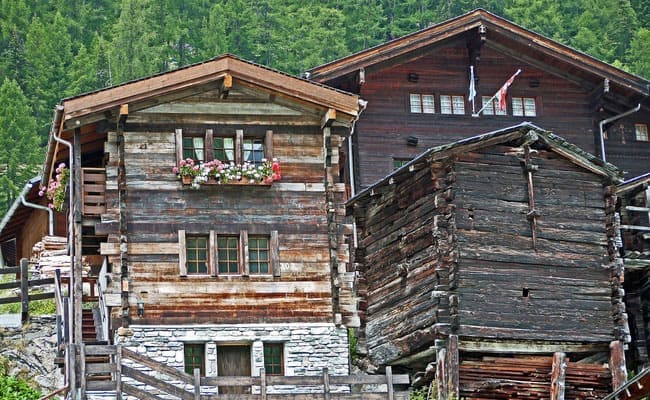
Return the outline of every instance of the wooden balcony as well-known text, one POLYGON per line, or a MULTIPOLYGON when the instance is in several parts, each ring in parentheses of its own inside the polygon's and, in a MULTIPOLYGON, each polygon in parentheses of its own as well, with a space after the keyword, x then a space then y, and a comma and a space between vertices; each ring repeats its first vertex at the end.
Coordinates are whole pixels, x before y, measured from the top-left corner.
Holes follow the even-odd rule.
POLYGON ((105 212, 106 206, 105 198, 106 182, 106 176, 104 168, 82 168, 82 212, 84 216, 98 216, 105 212))

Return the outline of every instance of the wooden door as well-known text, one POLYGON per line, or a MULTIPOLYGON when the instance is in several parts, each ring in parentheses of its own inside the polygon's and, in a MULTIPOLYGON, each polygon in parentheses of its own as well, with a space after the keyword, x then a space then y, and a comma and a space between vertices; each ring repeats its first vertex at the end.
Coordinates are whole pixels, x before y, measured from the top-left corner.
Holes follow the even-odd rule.
MULTIPOLYGON (((219 376, 251 376, 251 350, 249 345, 224 345, 217 347, 217 367, 219 376)), ((251 393, 251 387, 219 386, 219 394, 240 394, 251 393)))

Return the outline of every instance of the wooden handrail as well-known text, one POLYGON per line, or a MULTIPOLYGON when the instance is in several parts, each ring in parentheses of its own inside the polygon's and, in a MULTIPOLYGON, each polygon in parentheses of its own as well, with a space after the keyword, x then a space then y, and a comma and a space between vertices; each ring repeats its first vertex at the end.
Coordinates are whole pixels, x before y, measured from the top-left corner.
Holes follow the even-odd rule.
POLYGON ((53 398, 53 396, 61 394, 67 394, 67 393, 69 389, 68 385, 58 389, 38 399, 41 400, 48 400, 52 398, 53 398))

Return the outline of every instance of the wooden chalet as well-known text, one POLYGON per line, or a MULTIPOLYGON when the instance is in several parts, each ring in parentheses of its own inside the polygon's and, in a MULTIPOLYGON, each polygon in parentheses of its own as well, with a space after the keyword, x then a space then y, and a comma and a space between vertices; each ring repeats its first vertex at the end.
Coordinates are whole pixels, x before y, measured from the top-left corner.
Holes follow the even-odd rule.
POLYGON ((616 250, 617 225, 615 213, 617 185, 622 179, 617 169, 555 135, 526 122, 521 124, 430 149, 349 200, 346 210, 356 221, 358 243, 354 261, 359 278, 361 324, 358 349, 372 367, 399 366, 412 370, 428 371, 437 384, 438 398, 599 399, 626 382, 624 348, 630 339, 623 297, 623 267, 616 250))
POLYGON ((459 140, 481 132, 500 129, 527 121, 549 129, 592 154, 598 154, 627 173, 630 178, 650 171, 650 143, 647 129, 650 124, 650 82, 602 62, 481 9, 314 68, 307 73, 312 80, 359 94, 368 104, 360 117, 350 143, 343 147, 351 149, 355 173, 350 182, 358 188, 365 188, 407 162, 425 149, 459 140), (509 88, 503 111, 493 96, 520 69, 520 73, 509 88), (474 69, 475 102, 470 102, 469 91, 471 77, 470 66, 474 69), (477 117, 472 115, 486 105, 477 117))
MULTIPOLYGON (((358 96, 275 71, 226 54, 203 63, 63 100, 55 112, 43 176, 54 179, 60 162, 71 169, 71 237, 74 265, 67 357, 70 387, 91 390, 93 384, 74 372, 75 351, 83 341, 123 345, 174 368, 191 373, 196 367, 202 376, 259 375, 260 368, 273 375, 314 375, 328 367, 330 374, 348 374, 348 327, 358 326, 351 273, 347 272, 349 226, 343 224, 345 186, 339 182, 339 147, 358 115, 358 96), (93 270, 98 273, 98 305, 94 319, 96 336, 85 339, 86 318, 81 261, 88 256, 96 256, 93 270), (178 175, 193 162, 199 172, 188 185, 178 175), (240 170, 227 180, 226 172, 241 164, 252 165, 259 177, 240 170)), ((239 390, 223 386, 221 393, 239 390)))

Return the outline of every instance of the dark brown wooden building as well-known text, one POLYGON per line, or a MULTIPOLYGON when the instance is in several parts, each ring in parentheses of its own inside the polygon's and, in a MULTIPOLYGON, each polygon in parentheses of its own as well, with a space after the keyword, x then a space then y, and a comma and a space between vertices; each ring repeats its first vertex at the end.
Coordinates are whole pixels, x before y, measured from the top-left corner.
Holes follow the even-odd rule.
POLYGON ((650 171, 650 144, 648 133, 650 122, 650 82, 595 59, 483 10, 479 9, 461 16, 312 69, 309 73, 310 79, 359 94, 368 104, 356 125, 351 145, 355 170, 354 183, 357 188, 366 188, 427 148, 452 142, 482 132, 499 129, 526 121, 545 127, 593 154, 601 155, 601 125, 606 160, 618 166, 630 178, 650 171), (520 72, 508 89, 503 111, 496 100, 488 101, 519 68, 520 72), (474 67, 475 105, 469 99, 470 66, 474 67), (477 118, 471 115, 487 104, 477 118))
POLYGON ((86 320, 82 320, 82 261, 93 255, 99 283, 98 336, 89 338, 124 344, 172 367, 190 372, 199 367, 203 376, 259 375, 260 367, 279 375, 311 375, 329 367, 330 374, 348 374, 348 327, 359 325, 348 265, 350 227, 343 225, 345 186, 339 182, 339 146, 358 114, 358 97, 227 55, 200 64, 64 100, 55 112, 44 174, 54 180, 59 162, 72 170, 74 275, 72 343, 81 343, 86 320), (180 178, 184 171, 192 176, 188 185, 180 178))
POLYGON ((429 149, 397 170, 352 198, 348 203, 348 214, 356 220, 358 243, 354 262, 359 276, 359 293, 362 300, 359 348, 373 366, 399 365, 417 370, 434 361, 439 398, 568 398, 601 398, 625 381, 624 345, 630 340, 622 288, 623 265, 616 252, 616 184, 622 182, 618 170, 557 136, 527 123, 429 149))

